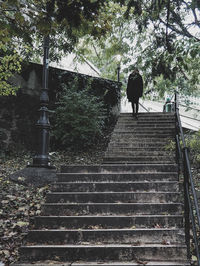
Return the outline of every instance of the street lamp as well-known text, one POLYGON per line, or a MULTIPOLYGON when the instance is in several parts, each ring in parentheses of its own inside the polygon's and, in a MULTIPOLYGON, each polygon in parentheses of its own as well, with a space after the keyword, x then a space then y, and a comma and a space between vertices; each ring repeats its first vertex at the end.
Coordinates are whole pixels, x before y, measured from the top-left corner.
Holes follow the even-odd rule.
POLYGON ((120 72, 121 66, 120 68, 121 59, 121 55, 116 55, 116 58, 118 62, 117 71, 117 81, 120 82, 120 72))
POLYGON ((117 69, 117 81, 120 82, 120 64, 119 62, 117 69))
POLYGON ((39 111, 40 115, 39 119, 36 124, 37 130, 37 151, 35 156, 33 159, 33 164, 28 166, 35 167, 55 168, 50 165, 49 150, 49 136, 50 124, 48 114, 49 112, 48 107, 49 103, 48 88, 48 81, 49 59, 49 37, 48 35, 44 37, 44 46, 43 67, 42 88, 42 89, 40 97, 40 107, 39 111))

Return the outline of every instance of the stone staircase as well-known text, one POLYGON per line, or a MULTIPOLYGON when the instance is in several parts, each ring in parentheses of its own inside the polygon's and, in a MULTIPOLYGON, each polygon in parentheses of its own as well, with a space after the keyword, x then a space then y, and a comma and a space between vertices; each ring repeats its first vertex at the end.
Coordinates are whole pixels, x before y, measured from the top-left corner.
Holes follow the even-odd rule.
POLYGON ((121 114, 113 133, 102 166, 63 166, 58 176, 58 180, 52 187, 52 192, 47 195, 46 202, 43 207, 43 215, 34 218, 34 229, 29 232, 25 240, 25 244, 20 249, 20 261, 17 265, 51 265, 92 266, 102 265, 106 266, 145 265, 183 265, 191 265, 187 262, 185 239, 183 224, 183 203, 175 160, 175 155, 166 151, 164 147, 170 139, 174 138, 175 123, 173 114, 153 113, 141 113, 137 121, 129 114, 121 114))

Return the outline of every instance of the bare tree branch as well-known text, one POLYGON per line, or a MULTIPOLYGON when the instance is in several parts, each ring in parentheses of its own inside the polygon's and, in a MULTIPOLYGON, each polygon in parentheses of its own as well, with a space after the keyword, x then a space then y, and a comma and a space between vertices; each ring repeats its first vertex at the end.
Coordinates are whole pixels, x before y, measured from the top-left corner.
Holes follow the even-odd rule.
MULTIPOLYGON (((198 41, 200 41, 200 38, 198 38, 190 33, 185 27, 181 28, 181 30, 177 29, 174 25, 170 24, 168 24, 168 27, 173 31, 182 36, 185 36, 189 38, 193 38, 197 40, 198 41)), ((166 27, 166 23, 163 19, 159 18, 160 22, 162 22, 166 27)))
POLYGON ((183 2, 187 7, 189 10, 191 8, 194 18, 194 24, 200 28, 200 21, 199 21, 196 13, 195 8, 194 9, 191 5, 190 7, 189 4, 185 1, 183 0, 183 2))

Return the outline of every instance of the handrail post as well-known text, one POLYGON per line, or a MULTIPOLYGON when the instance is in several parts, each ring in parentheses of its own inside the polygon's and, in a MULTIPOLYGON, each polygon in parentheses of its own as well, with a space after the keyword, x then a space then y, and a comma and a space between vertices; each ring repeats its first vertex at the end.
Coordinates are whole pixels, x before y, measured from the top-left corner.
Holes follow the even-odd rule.
POLYGON ((190 253, 190 217, 189 200, 189 181, 187 167, 186 157, 187 147, 184 147, 183 150, 183 161, 184 179, 183 185, 184 187, 184 203, 185 211, 184 209, 185 223, 185 234, 187 249, 187 256, 189 260, 191 256, 190 253))
POLYGON ((179 112, 178 107, 178 93, 179 92, 175 91, 175 135, 176 151, 176 162, 178 166, 178 179, 179 177, 181 168, 180 170, 180 153, 179 148, 180 150, 179 142, 180 144, 179 132, 178 115, 179 115, 178 110, 179 112))

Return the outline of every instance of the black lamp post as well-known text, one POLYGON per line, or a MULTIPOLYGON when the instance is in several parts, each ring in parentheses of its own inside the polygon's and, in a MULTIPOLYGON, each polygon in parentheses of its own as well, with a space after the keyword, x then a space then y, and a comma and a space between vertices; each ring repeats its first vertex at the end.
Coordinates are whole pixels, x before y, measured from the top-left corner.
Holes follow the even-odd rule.
POLYGON ((120 82, 120 64, 119 62, 117 69, 117 81, 120 82))
POLYGON ((33 164, 29 166, 36 167, 54 168, 50 166, 49 149, 49 136, 50 124, 48 114, 49 110, 48 109, 49 100, 48 91, 48 81, 49 59, 49 36, 45 36, 44 39, 44 46, 43 67, 43 74, 42 89, 40 99, 40 110, 39 108, 40 115, 39 119, 36 124, 38 136, 37 134, 37 151, 35 156, 33 159, 33 164))

